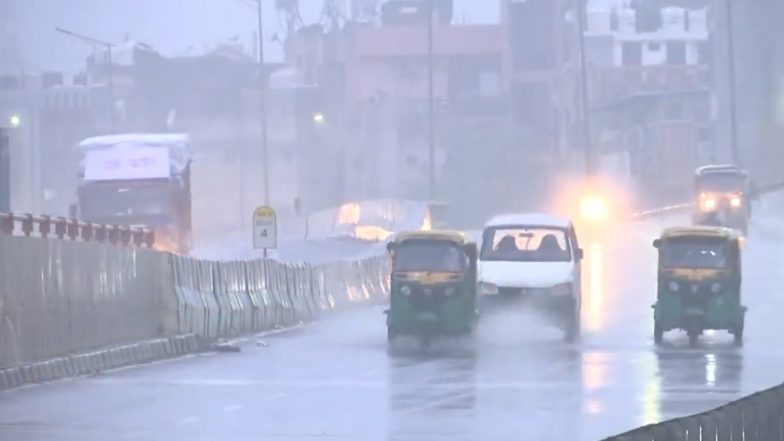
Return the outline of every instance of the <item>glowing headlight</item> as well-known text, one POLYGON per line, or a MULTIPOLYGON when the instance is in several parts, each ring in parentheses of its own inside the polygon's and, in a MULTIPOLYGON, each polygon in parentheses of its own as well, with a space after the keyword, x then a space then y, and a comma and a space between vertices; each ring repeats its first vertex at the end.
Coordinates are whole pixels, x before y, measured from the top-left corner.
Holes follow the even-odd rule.
POLYGON ((553 286, 550 291, 553 295, 564 296, 572 294, 572 283, 564 283, 553 286))
POLYGON ((581 207, 581 214, 584 219, 593 222, 603 221, 607 218, 608 212, 608 207, 605 200, 598 196, 591 196, 582 200, 581 207))
POLYGON ((409 286, 405 286, 405 285, 400 288, 400 293, 405 296, 410 296, 412 292, 411 288, 409 286))
POLYGON ((671 281, 668 285, 669 290, 673 292, 677 292, 679 289, 679 285, 677 282, 673 281, 671 281))
POLYGON ((494 284, 486 282, 481 282, 480 285, 480 290, 482 293, 489 294, 497 294, 498 292, 498 287, 494 284))
POLYGON ((708 210, 712 210, 716 208, 716 199, 712 198, 707 198, 703 200, 703 209, 708 210))
POLYGON ((730 201, 730 205, 735 208, 737 208, 741 206, 741 198, 737 196, 733 196, 730 201))
POLYGON ((711 286, 711 291, 714 293, 718 293, 720 292, 722 287, 720 283, 713 283, 711 286))

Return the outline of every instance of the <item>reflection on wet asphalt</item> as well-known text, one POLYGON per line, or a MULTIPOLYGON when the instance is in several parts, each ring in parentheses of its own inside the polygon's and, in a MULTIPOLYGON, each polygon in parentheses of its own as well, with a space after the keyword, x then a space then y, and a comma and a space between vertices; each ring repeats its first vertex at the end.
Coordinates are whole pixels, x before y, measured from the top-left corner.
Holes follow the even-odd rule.
POLYGON ((270 346, 246 345, 242 353, 201 356, 0 394, 0 441, 190 440, 390 440, 594 440, 644 424, 711 408, 743 395, 781 382, 784 377, 784 353, 778 350, 784 299, 781 291, 784 263, 784 238, 753 232, 745 251, 744 301, 748 307, 746 345, 736 349, 729 334, 704 335, 698 347, 689 349, 686 337, 676 332, 667 333, 663 347, 653 346, 651 305, 655 298, 655 255, 649 241, 666 225, 645 223, 624 232, 622 240, 602 245, 583 244, 588 252, 584 268, 583 319, 585 330, 581 343, 563 344, 561 334, 535 313, 502 312, 486 317, 474 337, 434 341, 431 347, 423 350, 416 341, 402 341, 393 350, 387 351, 382 307, 346 312, 307 327, 263 338, 270 346))

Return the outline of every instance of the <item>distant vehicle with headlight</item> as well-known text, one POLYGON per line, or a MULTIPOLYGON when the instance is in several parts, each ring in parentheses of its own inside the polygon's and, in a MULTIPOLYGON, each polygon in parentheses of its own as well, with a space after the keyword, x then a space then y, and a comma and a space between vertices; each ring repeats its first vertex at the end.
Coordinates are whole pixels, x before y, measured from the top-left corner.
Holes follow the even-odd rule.
POLYGON ((576 339, 580 333, 581 289, 581 264, 583 252, 579 245, 574 226, 570 220, 546 214, 509 214, 495 217, 486 224, 483 233, 479 262, 479 279, 480 303, 483 307, 527 305, 550 314, 563 331, 567 342, 576 339))
POLYGON ((695 171, 694 181, 696 197, 692 219, 692 225, 720 226, 737 229, 746 233, 751 215, 751 201, 757 197, 756 191, 751 184, 747 174, 743 169, 733 165, 712 165, 699 168, 695 171))
POLYGON ((727 330, 732 334, 737 345, 742 345, 746 307, 741 304, 741 238, 738 233, 730 229, 718 227, 695 226, 691 227, 675 227, 667 229, 653 243, 659 253, 657 301, 654 305, 654 342, 661 345, 665 332, 677 329, 686 331, 691 345, 695 345, 700 335, 706 330, 727 330))
POLYGON ((386 312, 387 318, 388 342, 392 342, 400 335, 413 335, 419 337, 424 345, 429 344, 432 337, 438 335, 471 333, 477 321, 476 277, 477 271, 477 245, 463 232, 431 230, 400 233, 386 246, 392 260, 390 305, 386 312))

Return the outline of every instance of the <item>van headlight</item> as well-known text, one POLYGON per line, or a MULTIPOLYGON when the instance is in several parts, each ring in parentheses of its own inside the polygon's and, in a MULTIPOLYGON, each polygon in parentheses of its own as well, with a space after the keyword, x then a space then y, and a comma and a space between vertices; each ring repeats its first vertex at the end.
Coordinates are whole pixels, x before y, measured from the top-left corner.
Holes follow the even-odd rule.
POLYGON ((711 292, 715 293, 719 293, 721 291, 722 287, 722 286, 720 283, 716 282, 711 285, 711 292))
POLYGON ((495 284, 486 282, 480 282, 480 292, 486 294, 497 294, 498 292, 498 288, 495 284))
POLYGON ((449 287, 445 289, 445 296, 449 297, 452 296, 456 295, 458 291, 457 290, 455 287, 449 287))
POLYGON ((400 293, 405 296, 410 296, 412 292, 411 288, 409 286, 405 285, 400 288, 400 293))
POLYGON ((670 281, 668 285, 668 289, 672 292, 677 292, 679 289, 679 284, 675 281, 670 281))
POLYGON ((572 295, 573 291, 572 283, 564 283, 553 286, 550 290, 551 294, 557 296, 568 296, 572 295))

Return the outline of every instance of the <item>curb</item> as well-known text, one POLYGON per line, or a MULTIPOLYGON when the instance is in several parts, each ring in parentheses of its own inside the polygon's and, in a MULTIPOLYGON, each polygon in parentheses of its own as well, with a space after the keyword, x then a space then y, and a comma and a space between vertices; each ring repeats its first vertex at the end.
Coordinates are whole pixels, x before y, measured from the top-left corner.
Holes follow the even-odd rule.
POLYGON ((154 361, 181 356, 200 351, 206 348, 206 344, 195 334, 187 334, 149 340, 63 357, 0 369, 0 391, 10 390, 29 384, 43 383, 71 377, 96 374, 107 370, 125 366, 142 364, 154 361))

